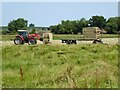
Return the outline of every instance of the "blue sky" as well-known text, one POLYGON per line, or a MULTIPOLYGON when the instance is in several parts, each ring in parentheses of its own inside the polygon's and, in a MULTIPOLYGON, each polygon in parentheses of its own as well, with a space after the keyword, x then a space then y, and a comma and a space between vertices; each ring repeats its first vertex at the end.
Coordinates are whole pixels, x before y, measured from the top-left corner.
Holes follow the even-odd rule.
POLYGON ((3 2, 2 5, 2 25, 6 26, 10 21, 14 19, 14 20, 19 18, 23 18, 27 20, 28 20, 28 24, 31 23, 35 24, 35 26, 48 26, 57 24, 61 22, 61 20, 79 20, 84 17, 84 18, 88 19, 95 15, 101 15, 105 17, 106 18, 118 16, 118 3, 116 2, 3 2))

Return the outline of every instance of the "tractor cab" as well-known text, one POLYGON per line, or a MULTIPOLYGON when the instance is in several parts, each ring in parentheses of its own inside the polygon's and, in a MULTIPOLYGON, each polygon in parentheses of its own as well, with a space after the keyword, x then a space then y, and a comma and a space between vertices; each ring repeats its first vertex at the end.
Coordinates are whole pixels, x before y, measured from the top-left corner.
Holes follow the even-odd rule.
POLYGON ((28 40, 28 36, 29 34, 27 30, 18 30, 18 36, 21 36, 26 42, 28 40))
POLYGON ((28 31, 24 30, 18 30, 18 35, 25 37, 28 37, 29 33, 28 35, 28 31))

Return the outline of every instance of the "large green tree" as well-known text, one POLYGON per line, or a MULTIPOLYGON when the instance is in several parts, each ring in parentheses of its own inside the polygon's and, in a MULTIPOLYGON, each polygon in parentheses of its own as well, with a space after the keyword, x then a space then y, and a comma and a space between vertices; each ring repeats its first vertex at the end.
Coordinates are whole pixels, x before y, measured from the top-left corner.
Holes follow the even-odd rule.
POLYGON ((10 23, 8 23, 8 30, 11 32, 15 32, 20 29, 26 29, 27 27, 27 25, 28 21, 23 18, 19 18, 16 20, 10 21, 10 23))
POLYGON ((105 28, 106 24, 106 19, 102 16, 97 16, 99 15, 95 16, 91 16, 93 17, 89 19, 90 25, 90 26, 95 27, 99 27, 101 29, 105 28))
POLYGON ((77 23, 77 28, 78 32, 82 33, 82 31, 83 27, 87 27, 89 23, 89 21, 84 18, 80 19, 77 23))
POLYGON ((75 32, 72 31, 76 29, 76 28, 74 24, 73 25, 73 21, 68 20, 66 21, 62 20, 61 23, 59 33, 66 34, 70 34, 75 32))
POLYGON ((106 27, 107 33, 114 34, 112 33, 117 33, 119 31, 120 27, 119 23, 120 25, 120 19, 117 18, 119 17, 112 17, 108 19, 106 25, 106 27))
POLYGON ((58 24, 59 25, 50 26, 50 29, 52 33, 59 34, 60 25, 58 24))
POLYGON ((118 25, 117 32, 119 32, 120 34, 120 17, 118 17, 117 24, 118 25))

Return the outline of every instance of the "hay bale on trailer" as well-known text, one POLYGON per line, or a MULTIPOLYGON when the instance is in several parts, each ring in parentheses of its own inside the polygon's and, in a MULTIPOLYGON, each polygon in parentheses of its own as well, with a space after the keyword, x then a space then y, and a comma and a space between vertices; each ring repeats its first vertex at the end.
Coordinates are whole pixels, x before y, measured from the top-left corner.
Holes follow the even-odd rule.
POLYGON ((93 43, 98 43, 96 42, 102 43, 101 38, 101 30, 97 27, 86 27, 84 28, 83 29, 83 38, 86 39, 90 40, 94 40, 93 43))
POLYGON ((101 33, 102 31, 97 27, 84 27, 83 30, 83 36, 80 38, 76 39, 72 38, 68 39, 61 39, 62 41, 62 43, 71 44, 77 44, 76 40, 77 42, 77 40, 80 41, 93 41, 93 43, 102 43, 101 38, 101 33))
POLYGON ((45 44, 52 43, 53 37, 52 33, 43 33, 43 43, 45 44))
POLYGON ((87 27, 83 28, 83 38, 88 39, 100 39, 101 37, 101 33, 100 35, 101 30, 97 27, 87 27))

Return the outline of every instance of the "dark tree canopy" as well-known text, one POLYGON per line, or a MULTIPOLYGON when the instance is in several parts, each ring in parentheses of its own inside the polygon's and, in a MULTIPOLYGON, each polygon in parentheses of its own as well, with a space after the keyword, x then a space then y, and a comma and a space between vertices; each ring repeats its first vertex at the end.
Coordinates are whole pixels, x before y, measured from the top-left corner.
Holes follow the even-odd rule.
POLYGON ((91 26, 93 26, 101 28, 101 29, 105 27, 106 25, 106 19, 102 16, 91 16, 93 17, 89 19, 90 25, 91 26))
POLYGON ((51 32, 55 33, 56 34, 73 34, 82 33, 82 28, 89 25, 87 24, 89 23, 88 20, 87 20, 84 18, 80 19, 82 20, 76 20, 72 21, 68 20, 64 21, 63 19, 61 22, 62 23, 54 26, 50 26, 51 32))
POLYGON ((106 25, 106 26, 107 33, 111 33, 109 34, 113 33, 117 33, 120 29, 120 21, 119 17, 112 17, 108 19, 106 25))
POLYGON ((28 27, 34 27, 36 26, 32 23, 28 25, 30 26, 28 27))
POLYGON ((118 27, 117 30, 120 34, 120 17, 116 17, 118 18, 117 23, 118 27))
POLYGON ((27 22, 29 21, 22 19, 24 18, 19 18, 16 20, 10 21, 10 23, 8 23, 8 30, 11 32, 15 32, 20 29, 26 29, 27 27, 27 22))

